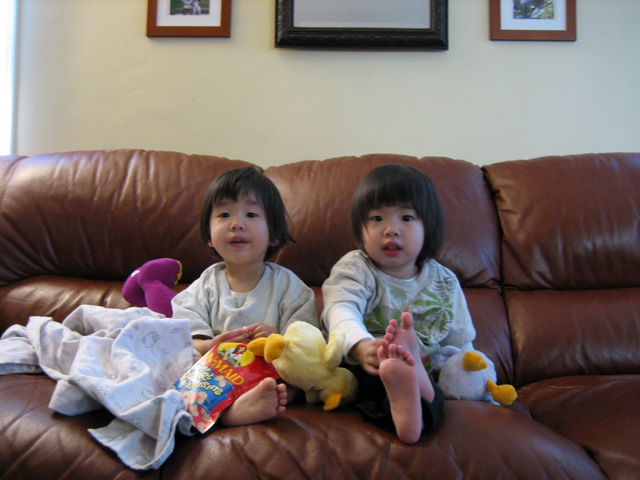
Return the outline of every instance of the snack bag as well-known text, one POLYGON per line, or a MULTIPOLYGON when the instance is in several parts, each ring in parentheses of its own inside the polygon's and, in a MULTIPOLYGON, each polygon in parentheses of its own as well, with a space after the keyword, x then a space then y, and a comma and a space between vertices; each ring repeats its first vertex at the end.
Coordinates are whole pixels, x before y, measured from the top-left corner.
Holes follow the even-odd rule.
POLYGON ((225 342, 215 346, 195 363, 175 384, 175 388, 180 392, 187 405, 187 409, 193 419, 195 428, 202 434, 214 425, 221 412, 229 406, 238 396, 256 386, 263 378, 270 377, 277 379, 279 376, 272 364, 267 363, 263 357, 256 356, 247 349, 247 345, 243 343, 225 342))

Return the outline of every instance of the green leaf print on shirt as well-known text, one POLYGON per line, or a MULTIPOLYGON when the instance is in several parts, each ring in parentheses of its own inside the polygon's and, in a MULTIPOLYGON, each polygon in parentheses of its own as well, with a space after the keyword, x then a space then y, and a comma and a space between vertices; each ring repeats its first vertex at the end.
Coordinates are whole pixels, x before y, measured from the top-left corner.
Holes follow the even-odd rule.
POLYGON ((417 334, 422 358, 427 361, 428 371, 435 364, 441 348, 440 342, 446 338, 450 331, 454 316, 453 295, 455 284, 447 277, 434 279, 429 288, 421 291, 417 297, 411 300, 394 292, 393 299, 394 306, 380 305, 373 308, 369 314, 365 316, 365 325, 368 331, 375 337, 380 337, 384 335, 389 322, 393 317, 399 321, 402 313, 407 306, 406 302, 410 302, 409 309, 414 318, 414 328, 417 334))
POLYGON ((417 322, 419 317, 425 320, 430 319, 426 322, 428 325, 428 331, 431 332, 436 329, 441 331, 448 330, 447 326, 450 324, 453 318, 453 305, 451 295, 444 298, 439 297, 429 290, 425 290, 421 293, 428 299, 419 299, 414 302, 412 306, 417 308, 411 309, 413 315, 417 322))
POLYGON ((401 310, 397 309, 391 314, 392 309, 382 306, 376 306, 371 312, 365 319, 365 326, 368 332, 375 336, 383 336, 385 333, 390 320, 394 318, 400 321, 401 310))

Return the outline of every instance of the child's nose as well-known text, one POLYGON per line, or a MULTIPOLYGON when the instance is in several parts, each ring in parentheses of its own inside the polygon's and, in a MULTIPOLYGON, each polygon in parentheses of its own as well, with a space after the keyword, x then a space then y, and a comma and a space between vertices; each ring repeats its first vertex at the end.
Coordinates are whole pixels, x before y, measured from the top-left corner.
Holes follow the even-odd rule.
POLYGON ((234 219, 231 224, 230 228, 232 231, 236 231, 240 230, 240 231, 244 230, 244 224, 238 219, 234 219))
POLYGON ((388 222, 385 227, 384 234, 387 236, 398 236, 399 234, 399 230, 395 222, 388 222))

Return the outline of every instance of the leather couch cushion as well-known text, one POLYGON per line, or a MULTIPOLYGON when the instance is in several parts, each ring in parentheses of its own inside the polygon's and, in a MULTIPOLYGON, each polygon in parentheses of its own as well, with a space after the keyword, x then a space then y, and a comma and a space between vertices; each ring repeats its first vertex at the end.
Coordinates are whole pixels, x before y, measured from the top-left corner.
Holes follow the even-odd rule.
POLYGON ((534 418, 557 433, 581 446, 592 455, 608 477, 612 479, 630 479, 637 478, 640 471, 640 447, 637 440, 640 429, 640 375, 580 375, 547 380, 526 386, 519 391, 519 400, 529 407, 534 418))
POLYGON ((515 381, 518 386, 544 379, 568 375, 631 374, 640 373, 640 289, 621 289, 585 291, 536 291, 530 292, 510 291, 504 292, 509 316, 515 362, 515 381))
POLYGON ((528 290, 539 289, 552 289, 565 290, 640 287, 640 251, 638 243, 640 228, 640 154, 589 154, 497 163, 483 167, 493 192, 504 236, 502 247, 505 286, 528 290))

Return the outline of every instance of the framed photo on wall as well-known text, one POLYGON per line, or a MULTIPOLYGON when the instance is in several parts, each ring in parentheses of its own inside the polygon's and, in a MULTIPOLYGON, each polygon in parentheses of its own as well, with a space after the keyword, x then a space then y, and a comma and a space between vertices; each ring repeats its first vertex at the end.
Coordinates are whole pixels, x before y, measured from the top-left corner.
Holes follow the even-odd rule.
POLYGON ((147 29, 147 36, 182 36, 205 37, 230 37, 231 0, 148 0, 147 29))
POLYGON ((526 40, 561 41, 575 41, 577 36, 576 29, 576 0, 490 0, 490 40, 526 40))
POLYGON ((280 47, 338 48, 407 49, 443 50, 448 49, 447 22, 447 0, 276 0, 276 33, 275 46, 280 47))

